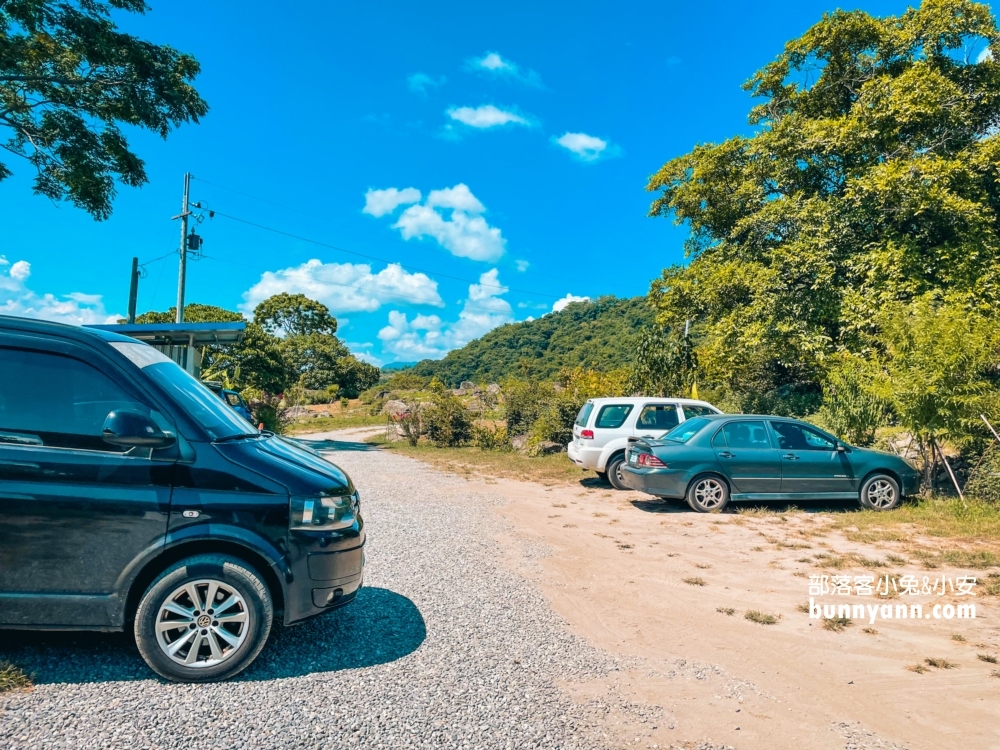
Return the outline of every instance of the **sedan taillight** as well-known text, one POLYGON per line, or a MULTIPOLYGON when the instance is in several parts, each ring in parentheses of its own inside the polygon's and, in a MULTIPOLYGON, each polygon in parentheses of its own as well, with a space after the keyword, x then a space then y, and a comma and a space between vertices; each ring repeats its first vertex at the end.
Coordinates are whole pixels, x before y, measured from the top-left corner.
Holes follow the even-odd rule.
POLYGON ((582 429, 579 436, 583 439, 594 439, 594 434, 593 430, 587 429, 582 429))
POLYGON ((647 453, 638 454, 637 463, 640 466, 655 468, 666 468, 666 464, 654 455, 647 453))

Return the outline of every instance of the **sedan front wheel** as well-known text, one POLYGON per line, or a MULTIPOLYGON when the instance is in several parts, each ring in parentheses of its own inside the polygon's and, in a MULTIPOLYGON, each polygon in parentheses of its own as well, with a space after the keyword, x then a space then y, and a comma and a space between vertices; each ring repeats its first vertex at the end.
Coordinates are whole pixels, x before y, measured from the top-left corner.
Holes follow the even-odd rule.
POLYGON ((878 511, 892 510, 900 505, 902 498, 898 483, 890 476, 883 474, 876 474, 867 478, 861 488, 859 498, 860 504, 865 508, 878 511))

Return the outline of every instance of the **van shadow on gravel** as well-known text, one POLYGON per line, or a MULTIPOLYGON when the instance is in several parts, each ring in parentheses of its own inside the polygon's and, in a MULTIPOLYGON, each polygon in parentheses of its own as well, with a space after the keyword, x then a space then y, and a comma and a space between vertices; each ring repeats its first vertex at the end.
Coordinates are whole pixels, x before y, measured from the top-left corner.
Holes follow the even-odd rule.
MULTIPOLYGON (((267 645, 253 665, 238 677, 236 681, 259 681, 373 666, 397 660, 415 651, 424 641, 426 634, 424 619, 415 604, 408 598, 384 588, 363 588, 354 602, 344 608, 287 628, 276 624, 267 645)), ((141 659, 129 633, 0 631, 0 657, 17 665, 30 674, 35 684, 112 682, 157 678, 141 659)))

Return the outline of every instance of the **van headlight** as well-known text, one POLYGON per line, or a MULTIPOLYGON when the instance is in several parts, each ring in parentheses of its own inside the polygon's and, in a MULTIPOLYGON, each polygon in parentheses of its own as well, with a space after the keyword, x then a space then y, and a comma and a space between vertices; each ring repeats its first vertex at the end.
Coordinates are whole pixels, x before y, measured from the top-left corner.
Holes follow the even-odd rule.
POLYGON ((295 531, 326 531, 337 530, 351 527, 355 522, 358 504, 358 495, 356 491, 353 495, 324 497, 292 497, 290 503, 290 518, 289 529, 295 531))

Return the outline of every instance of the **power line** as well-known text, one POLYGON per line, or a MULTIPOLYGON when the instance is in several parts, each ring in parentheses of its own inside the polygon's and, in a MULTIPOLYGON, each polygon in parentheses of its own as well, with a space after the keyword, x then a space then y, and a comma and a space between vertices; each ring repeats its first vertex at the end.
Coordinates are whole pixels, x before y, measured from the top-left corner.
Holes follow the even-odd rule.
MULTIPOLYGON (((212 208, 206 208, 213 214, 267 231, 301 241, 381 263, 397 265, 406 270, 435 275, 439 277, 518 293, 554 299, 560 299, 559 295, 538 292, 483 283, 479 281, 420 268, 362 253, 297 235, 242 218, 227 214, 212 208)), ((279 204, 233 189, 200 179, 192 178, 198 181, 284 209, 333 224, 369 234, 374 234, 344 224, 279 204)))

